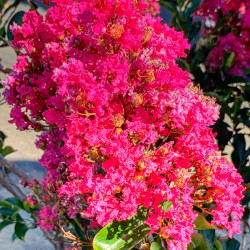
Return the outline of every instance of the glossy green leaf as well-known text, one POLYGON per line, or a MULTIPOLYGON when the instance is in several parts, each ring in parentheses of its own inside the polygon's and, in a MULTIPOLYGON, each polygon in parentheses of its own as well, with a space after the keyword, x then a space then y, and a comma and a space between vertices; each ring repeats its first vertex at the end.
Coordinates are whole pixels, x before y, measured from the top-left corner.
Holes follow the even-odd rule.
POLYGON ((189 43, 190 43, 196 39, 199 35, 202 29, 202 23, 200 22, 196 22, 192 24, 191 29, 188 35, 188 39, 189 43))
POLYGON ((207 246, 206 242, 204 238, 201 234, 197 233, 193 233, 191 236, 191 240, 192 240, 190 244, 189 244, 187 249, 190 250, 196 249, 207 250, 212 250, 207 246))
POLYGON ((6 28, 2 27, 0 29, 0 37, 3 37, 4 38, 6 34, 5 29, 6 28))
POLYGON ((16 235, 19 239, 24 241, 24 237, 29 228, 25 225, 27 224, 18 221, 17 223, 16 221, 15 228, 15 233, 16 235))
POLYGON ((29 213, 31 210, 31 208, 28 201, 24 201, 23 204, 23 209, 29 213))
POLYGON ((11 208, 0 208, 0 217, 6 219, 7 218, 9 218, 17 211, 11 208))
POLYGON ((158 242, 153 242, 150 247, 150 250, 164 250, 164 249, 160 243, 158 242))
POLYGON ((0 132, 0 138, 3 142, 5 140, 6 136, 1 130, 0 132))
POLYGON ((198 216, 194 222, 195 226, 195 229, 198 230, 213 229, 219 229, 209 223, 201 213, 199 213, 198 216))
POLYGON ((0 224, 0 231, 7 226, 13 224, 13 222, 11 221, 2 221, 0 224))
POLYGON ((0 201, 0 206, 8 208, 12 208, 12 205, 9 203, 5 201, 0 201))
POLYGON ((14 233, 13 232, 11 239, 12 241, 16 241, 14 240, 18 239, 17 235, 14 233))
POLYGON ((209 229, 211 230, 201 230, 201 234, 202 234, 205 240, 208 247, 212 250, 214 249, 213 245, 214 247, 215 234, 215 230, 209 229))
POLYGON ((223 247, 222 243, 218 240, 215 241, 215 246, 216 250, 224 250, 223 247))
POLYGON ((17 213, 20 211, 15 211, 10 218, 12 219, 10 220, 16 221, 18 217, 19 219, 20 217, 21 216, 17 213))
POLYGON ((223 61, 222 65, 227 69, 229 69, 231 66, 235 57, 235 53, 233 52, 227 53, 229 52, 225 52, 224 55, 223 61))
POLYGON ((136 218, 132 218, 125 221, 114 221, 110 223, 98 232, 94 239, 93 244, 93 248, 96 250, 118 250, 129 249, 135 245, 143 239, 150 231, 150 227, 144 224, 143 220, 136 218))
POLYGON ((243 102, 244 102, 244 98, 240 96, 238 97, 236 97, 232 108, 232 111, 235 117, 236 113, 237 114, 240 109, 243 102))
POLYGON ((4 147, 4 148, 0 150, 0 153, 4 156, 5 156, 12 153, 12 152, 16 152, 15 151, 12 147, 8 146, 4 147))
POLYGON ((189 25, 188 21, 187 21, 183 18, 180 16, 176 16, 176 18, 175 19, 178 26, 181 31, 183 31, 185 37, 188 36, 189 30, 189 25))
POLYGON ((232 159, 235 166, 239 169, 243 163, 245 159, 244 157, 245 153, 245 149, 246 145, 244 134, 235 134, 233 137, 233 143, 232 143, 234 150, 232 154, 232 159))
POLYGON ((24 11, 20 11, 16 13, 10 20, 9 25, 8 23, 7 33, 7 37, 9 41, 12 41, 13 39, 13 35, 11 31, 10 26, 14 24, 12 23, 16 23, 17 25, 21 25, 22 23, 22 19, 25 13, 24 11))
POLYGON ((161 0, 160 2, 159 0, 159 2, 162 7, 166 8, 172 12, 173 13, 177 13, 178 11, 176 7, 173 3, 169 2, 166 2, 161 0))
POLYGON ((240 243, 236 240, 233 238, 231 239, 227 237, 222 237, 224 238, 219 238, 219 241, 222 243, 223 249, 228 250, 239 250, 240 248, 240 243))
POLYGON ((185 0, 177 0, 178 5, 181 7, 183 6, 183 4, 187 1, 185 0))
POLYGON ((13 197, 9 197, 11 198, 6 198, 5 201, 19 208, 23 209, 23 202, 22 202, 19 200, 13 197))

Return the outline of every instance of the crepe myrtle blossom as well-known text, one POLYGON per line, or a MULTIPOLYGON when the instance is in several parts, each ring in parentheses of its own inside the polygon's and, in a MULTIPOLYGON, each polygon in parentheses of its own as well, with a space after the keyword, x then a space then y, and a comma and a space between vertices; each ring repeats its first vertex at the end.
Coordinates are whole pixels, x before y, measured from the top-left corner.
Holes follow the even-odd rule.
MULTIPOLYGON (((170 249, 179 249, 186 248, 191 239, 198 208, 206 213, 208 207, 212 207, 213 224, 229 230, 229 236, 240 232, 240 219, 243 213, 243 209, 240 203, 244 189, 241 185, 242 180, 233 165, 222 156, 214 142, 215 135, 210 127, 219 116, 219 107, 212 98, 204 96, 201 90, 190 81, 188 72, 183 71, 176 63, 177 57, 186 57, 185 50, 190 47, 183 34, 161 23, 161 18, 156 18, 147 12, 150 2, 131 0, 99 0, 91 1, 55 0, 53 7, 49 8, 45 19, 34 11, 27 12, 23 18, 22 26, 12 25, 14 37, 13 46, 20 50, 14 70, 5 80, 5 96, 9 104, 13 105, 11 114, 12 120, 20 130, 46 130, 39 137, 37 146, 45 151, 40 161, 48 171, 43 181, 44 189, 48 192, 57 192, 61 200, 61 206, 70 206, 70 198, 73 202, 73 207, 67 210, 71 218, 75 216, 75 211, 92 220, 92 224, 104 226, 115 220, 125 220, 132 217, 142 207, 148 212, 148 219, 144 222, 152 228, 150 234, 157 233, 167 241, 170 249), (166 202, 172 205, 167 209, 163 209, 166 202)), ((42 228, 51 230, 53 222, 56 218, 56 208, 46 206, 40 211, 42 228)))
POLYGON ((213 72, 217 68, 223 67, 223 61, 225 53, 232 54, 234 55, 232 62, 232 64, 228 70, 228 74, 246 77, 244 70, 250 68, 250 46, 249 42, 250 28, 250 2, 247 0, 209 0, 205 0, 201 5, 196 12, 196 15, 201 16, 206 25, 205 36, 215 36, 219 37, 218 41, 215 45, 210 54, 206 63, 206 67, 208 71, 213 72), (221 20, 227 16, 227 21, 224 21, 218 28, 216 25, 218 21, 218 11, 221 15, 221 20), (222 33, 221 31, 225 26, 227 32, 222 33))

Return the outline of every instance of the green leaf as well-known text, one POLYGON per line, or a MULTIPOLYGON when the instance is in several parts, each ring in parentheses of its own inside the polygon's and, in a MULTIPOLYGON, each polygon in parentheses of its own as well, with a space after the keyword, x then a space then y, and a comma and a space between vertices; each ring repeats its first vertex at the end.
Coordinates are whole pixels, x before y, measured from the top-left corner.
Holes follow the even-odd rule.
POLYGON ((16 240, 17 239, 18 239, 17 235, 14 233, 13 233, 11 238, 12 242, 16 240))
POLYGON ((0 206, 8 208, 12 208, 12 205, 9 203, 5 201, 0 201, 0 206))
POLYGON ((2 221, 0 224, 0 231, 7 226, 13 224, 13 222, 11 221, 2 221))
POLYGON ((182 7, 186 0, 177 0, 178 6, 182 7))
POLYGON ((23 206, 23 202, 22 202, 19 200, 13 197, 9 197, 11 198, 6 198, 5 201, 19 208, 23 209, 24 207, 23 206))
POLYGON ((186 60, 183 58, 178 58, 176 61, 179 67, 180 67, 184 70, 190 72, 190 67, 186 60))
POLYGON ((227 237, 222 237, 224 238, 219 238, 219 241, 222 243, 223 249, 228 250, 239 250, 240 248, 240 243, 236 240, 233 238, 231 239, 227 237))
POLYGON ((180 30, 184 32, 184 35, 186 38, 189 33, 189 26, 188 21, 187 21, 183 18, 179 16, 176 16, 176 22, 180 30))
POLYGON ((129 249, 135 245, 143 239, 150 231, 150 227, 144 224, 143 220, 136 218, 132 218, 125 221, 114 221, 110 223, 98 232, 94 239, 93 244, 93 248, 96 250, 118 250, 129 249))
POLYGON ((188 35, 188 39, 189 43, 190 43, 196 39, 199 35, 202 29, 202 23, 200 22, 196 22, 192 24, 191 29, 188 35))
POLYGON ((153 242, 150 247, 150 250, 163 250, 164 249, 160 243, 158 242, 153 242))
POLYGON ((168 211, 169 209, 172 205, 172 201, 165 201, 163 204, 163 208, 164 212, 168 211))
POLYGON ((0 153, 4 156, 5 156, 13 152, 15 152, 15 151, 12 147, 8 146, 6 146, 6 147, 0 150, 0 153))
POLYGON ((6 28, 2 27, 0 29, 0 35, 3 39, 4 38, 6 34, 5 29, 6 28))
POLYGON ((17 211, 11 208, 0 208, 0 217, 5 219, 10 217, 17 211))
POLYGON ((232 159, 235 166, 239 169, 243 164, 245 160, 244 155, 245 157, 245 150, 246 144, 244 134, 235 134, 233 137, 233 143, 232 143, 234 150, 232 154, 232 159))
POLYGON ((185 8, 184 14, 185 18, 189 18, 195 11, 200 5, 201 4, 203 0, 190 0, 188 4, 187 5, 186 10, 185 8))
POLYGON ((201 234, 197 233, 193 233, 191 236, 191 238, 192 242, 188 245, 188 250, 198 249, 205 250, 211 250, 207 245, 205 240, 203 236, 201 234))
POLYGON ((25 211, 30 212, 31 210, 31 208, 28 201, 24 201, 23 203, 23 207, 25 211))
POLYGON ((231 66, 235 57, 235 53, 233 52, 225 52, 224 55, 222 64, 226 69, 227 71, 231 66))
POLYGON ((223 250, 223 246, 221 242, 218 240, 215 241, 215 246, 216 250, 223 250))
POLYGON ((24 241, 24 237, 29 228, 25 225, 27 224, 18 221, 17 223, 16 221, 15 228, 15 233, 16 235, 19 239, 24 241))
POLYGON ((10 26, 14 24, 12 23, 15 23, 20 26, 22 23, 22 19, 25 13, 24 11, 20 11, 16 13, 11 19, 8 25, 7 32, 7 37, 9 41, 12 41, 13 39, 13 35, 11 31, 10 26))
POLYGON ((160 2, 159 0, 160 6, 161 6, 168 9, 169 10, 173 13, 178 13, 178 11, 175 5, 171 2, 166 2, 161 0, 160 2))
POLYGON ((219 229, 209 223, 201 213, 199 213, 198 216, 194 222, 195 226, 195 230, 199 230, 212 229, 219 229))
POLYGON ((201 234, 202 234, 205 240, 207 245, 210 249, 214 249, 213 244, 214 246, 215 234, 215 230, 201 230, 201 234))
POLYGON ((0 132, 0 138, 3 142, 5 140, 6 136, 1 130, 0 132))
POLYGON ((243 102, 244 102, 244 98, 240 96, 239 96, 235 98, 235 101, 232 108, 232 111, 235 117, 236 113, 237 114, 240 109, 243 102))
POLYGON ((250 68, 246 68, 242 70, 244 71, 243 72, 247 75, 249 75, 250 73, 250 68))
POLYGON ((225 79, 224 83, 226 84, 237 83, 245 83, 247 82, 246 78, 240 76, 228 75, 225 79))
POLYGON ((16 219, 22 217, 17 213, 20 211, 15 211, 11 217, 12 220, 14 221, 18 220, 16 219))

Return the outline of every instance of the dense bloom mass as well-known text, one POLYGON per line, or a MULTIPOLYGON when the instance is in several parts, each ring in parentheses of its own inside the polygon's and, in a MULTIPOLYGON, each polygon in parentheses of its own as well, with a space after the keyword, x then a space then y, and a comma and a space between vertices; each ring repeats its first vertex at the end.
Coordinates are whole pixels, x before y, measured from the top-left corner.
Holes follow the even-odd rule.
MULTIPOLYGON (((48 10, 45 20, 34 11, 25 14, 22 27, 14 25, 12 29, 14 36, 13 46, 20 50, 15 69, 7 78, 5 85, 9 87, 5 92, 6 100, 13 106, 11 114, 12 120, 20 130, 33 129, 37 131, 46 130, 40 137, 36 145, 45 151, 41 161, 48 173, 43 182, 44 188, 49 192, 57 191, 62 200, 60 206, 72 204, 72 210, 68 209, 71 219, 77 213, 92 220, 92 223, 103 226, 114 220, 125 220, 136 214, 139 208, 144 208, 148 215, 145 223, 151 226, 151 233, 157 233, 167 241, 170 249, 185 249, 190 241, 198 211, 208 212, 214 216, 211 223, 229 230, 229 236, 240 231, 239 222, 243 212, 240 202, 244 188, 239 184, 243 181, 233 165, 222 156, 214 142, 211 126, 219 116, 219 108, 214 99, 204 96, 201 90, 190 82, 189 74, 178 67, 175 59, 185 56, 184 50, 190 48, 182 33, 161 24, 161 19, 152 17, 148 11, 150 2, 127 0, 100 0, 92 1, 54 0, 55 6, 48 10)), ((41 227, 51 230, 51 221, 55 220, 56 207, 45 207, 41 212, 41 227)))
POLYGON ((229 65, 228 74, 246 77, 245 70, 250 68, 250 45, 249 41, 250 33, 250 2, 247 0, 205 0, 196 12, 197 15, 202 17, 206 25, 207 30, 205 31, 207 37, 218 37, 215 43, 211 40, 214 46, 206 64, 208 71, 213 72, 217 68, 223 68, 225 60, 230 53, 232 58, 232 63, 229 65))

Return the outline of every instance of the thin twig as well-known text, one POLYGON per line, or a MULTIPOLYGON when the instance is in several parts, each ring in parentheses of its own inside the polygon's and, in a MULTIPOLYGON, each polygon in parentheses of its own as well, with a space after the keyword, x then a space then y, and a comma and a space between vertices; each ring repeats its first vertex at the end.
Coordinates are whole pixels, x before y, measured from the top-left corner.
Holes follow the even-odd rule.
POLYGON ((247 234, 246 227, 246 223, 243 222, 243 227, 242 242, 242 248, 240 249, 244 250, 246 245, 246 240, 247 234))
POLYGON ((7 168, 8 169, 13 173, 19 177, 21 179, 29 183, 29 178, 24 171, 20 168, 13 162, 11 162, 6 159, 0 154, 0 164, 7 168))
POLYGON ((21 190, 14 182, 15 181, 11 180, 9 176, 0 168, 0 184, 7 190, 16 198, 19 200, 23 201, 26 200, 26 196, 25 195, 21 190))

